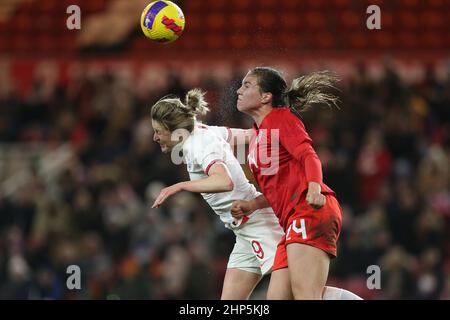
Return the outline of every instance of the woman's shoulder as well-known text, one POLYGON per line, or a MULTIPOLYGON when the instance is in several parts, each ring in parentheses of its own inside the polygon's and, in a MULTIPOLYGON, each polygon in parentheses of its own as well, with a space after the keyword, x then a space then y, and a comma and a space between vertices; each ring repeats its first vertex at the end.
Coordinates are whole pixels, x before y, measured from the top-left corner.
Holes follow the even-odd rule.
POLYGON ((274 119, 275 119, 286 122, 287 121, 302 122, 294 113, 293 114, 289 107, 280 107, 274 109, 274 119))

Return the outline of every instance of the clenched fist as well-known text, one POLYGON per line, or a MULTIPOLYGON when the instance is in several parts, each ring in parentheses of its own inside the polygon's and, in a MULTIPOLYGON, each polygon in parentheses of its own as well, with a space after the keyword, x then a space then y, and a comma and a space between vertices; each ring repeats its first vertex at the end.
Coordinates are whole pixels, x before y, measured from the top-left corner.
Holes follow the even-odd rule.
POLYGON ((313 208, 315 209, 319 209, 323 207, 324 206, 326 202, 326 198, 325 197, 321 192, 321 188, 320 184, 314 182, 310 182, 309 184, 308 191, 306 196, 306 200, 309 205, 313 208))
POLYGON ((237 200, 232 203, 231 212, 232 216, 236 219, 240 219, 250 214, 254 211, 256 211, 254 209, 251 201, 241 200, 237 200))

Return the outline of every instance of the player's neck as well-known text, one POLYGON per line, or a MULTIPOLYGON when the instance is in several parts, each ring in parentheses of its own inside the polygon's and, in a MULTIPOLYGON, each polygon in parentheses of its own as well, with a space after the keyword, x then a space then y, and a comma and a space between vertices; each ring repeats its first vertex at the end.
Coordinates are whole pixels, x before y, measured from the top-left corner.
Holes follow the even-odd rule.
POLYGON ((274 108, 270 105, 263 105, 263 106, 253 111, 251 115, 255 122, 259 128, 263 120, 273 109, 274 108))

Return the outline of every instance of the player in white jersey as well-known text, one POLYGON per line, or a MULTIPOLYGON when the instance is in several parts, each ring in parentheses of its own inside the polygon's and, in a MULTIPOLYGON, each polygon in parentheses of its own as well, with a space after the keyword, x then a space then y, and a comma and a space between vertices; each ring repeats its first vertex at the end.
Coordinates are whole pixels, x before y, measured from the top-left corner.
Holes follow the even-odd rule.
POLYGON ((172 161, 178 163, 185 162, 191 181, 185 181, 163 189, 152 207, 158 207, 170 196, 180 191, 199 192, 227 227, 236 234, 236 242, 229 258, 222 291, 221 299, 248 299, 256 286, 263 276, 271 271, 276 247, 282 236, 283 232, 271 208, 265 208, 254 212, 250 215, 236 221, 231 214, 231 207, 234 200, 239 199, 253 200, 261 195, 247 179, 227 140, 231 139, 231 132, 225 128, 206 126, 196 122, 196 115, 207 111, 206 103, 203 99, 203 94, 198 90, 191 90, 186 97, 186 106, 178 99, 163 99, 157 102, 152 108, 151 114, 154 131, 154 140, 159 143, 163 152, 167 153, 171 152, 172 161))
MULTIPOLYGON (((271 207, 257 210, 239 220, 234 219, 231 214, 231 210, 234 200, 244 200, 261 199, 262 195, 247 179, 229 144, 234 137, 239 136, 245 138, 240 140, 244 142, 248 141, 245 137, 249 132, 241 129, 228 129, 223 127, 207 126, 196 121, 196 115, 205 114, 208 110, 207 105, 200 90, 195 89, 187 92, 185 105, 177 98, 164 98, 158 101, 152 108, 151 112, 152 124, 154 131, 154 141, 158 143, 164 153, 171 153, 172 162, 180 164, 183 160, 186 165, 191 180, 181 182, 163 189, 151 207, 160 207, 169 196, 181 191, 199 192, 227 227, 236 234, 236 242, 229 258, 221 296, 222 299, 248 299, 256 286, 263 276, 270 273, 278 243, 283 235, 283 231, 271 207)), ((331 293, 337 295, 346 290, 330 287, 324 287, 324 299, 331 293)))

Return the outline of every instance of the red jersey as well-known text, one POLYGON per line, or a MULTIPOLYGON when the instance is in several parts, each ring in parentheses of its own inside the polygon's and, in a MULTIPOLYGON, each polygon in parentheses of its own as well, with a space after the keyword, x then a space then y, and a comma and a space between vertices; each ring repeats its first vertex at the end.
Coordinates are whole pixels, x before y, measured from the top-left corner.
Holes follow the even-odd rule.
POLYGON ((285 229, 289 214, 295 206, 306 194, 308 187, 308 182, 312 181, 321 184, 322 194, 336 194, 329 187, 322 182, 322 172, 320 160, 312 147, 312 141, 306 131, 303 123, 287 108, 275 108, 264 118, 259 127, 254 124, 255 135, 251 138, 249 149, 249 166, 263 193, 279 219, 281 226, 285 229))

